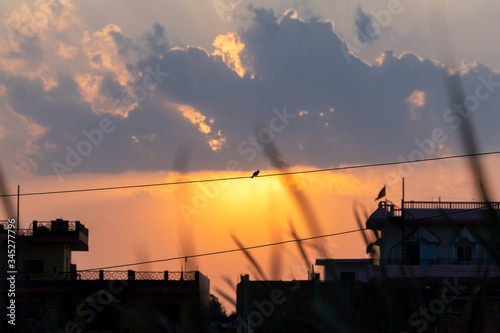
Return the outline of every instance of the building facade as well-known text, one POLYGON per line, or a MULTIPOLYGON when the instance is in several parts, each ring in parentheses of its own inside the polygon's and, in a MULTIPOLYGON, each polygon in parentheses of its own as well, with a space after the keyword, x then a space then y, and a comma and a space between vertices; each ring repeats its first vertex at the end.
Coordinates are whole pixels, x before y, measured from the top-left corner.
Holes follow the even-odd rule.
POLYGON ((369 218, 366 224, 367 228, 380 231, 381 235, 380 240, 377 244, 380 248, 380 260, 385 261, 389 264, 422 265, 432 265, 449 264, 458 265, 463 264, 468 265, 473 264, 496 265, 496 254, 500 248, 500 234, 498 229, 500 224, 500 203, 470 202, 420 202, 411 201, 403 203, 403 209, 390 202, 380 202, 378 208, 369 218))

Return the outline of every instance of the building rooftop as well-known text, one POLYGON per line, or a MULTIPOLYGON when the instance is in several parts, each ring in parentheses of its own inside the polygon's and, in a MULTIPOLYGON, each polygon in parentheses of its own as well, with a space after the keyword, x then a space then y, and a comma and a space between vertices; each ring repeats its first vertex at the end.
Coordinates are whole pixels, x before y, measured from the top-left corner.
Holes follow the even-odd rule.
MULTIPOLYGON (((459 221, 480 222, 485 221, 491 218, 500 219, 500 202, 449 202, 417 201, 404 201, 404 221, 410 222, 415 221, 422 223, 433 223, 439 221, 459 221)), ((400 223, 402 218, 402 208, 389 201, 380 201, 377 209, 369 218, 366 224, 368 229, 377 229, 389 223, 400 223)))
MULTIPOLYGON (((88 251, 88 229, 78 221, 69 221, 60 219, 49 221, 35 221, 30 225, 28 229, 19 229, 17 235, 16 234, 17 241, 33 242, 48 243, 66 243, 70 245, 72 251, 88 251)), ((7 239, 8 221, 0 221, 0 241, 7 239)))

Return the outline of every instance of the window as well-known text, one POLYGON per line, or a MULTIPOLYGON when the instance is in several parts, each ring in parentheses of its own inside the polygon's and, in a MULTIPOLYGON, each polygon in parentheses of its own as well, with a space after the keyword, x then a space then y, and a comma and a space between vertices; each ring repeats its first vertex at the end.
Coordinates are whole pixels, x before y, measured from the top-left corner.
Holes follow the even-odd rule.
POLYGON ((405 244, 405 262, 403 262, 407 265, 420 265, 420 248, 418 243, 409 243, 405 244))
POLYGON ((354 282, 355 282, 356 278, 356 276, 355 272, 345 272, 345 271, 340 273, 340 278, 341 282, 345 283, 354 282))
POLYGON ((473 245, 467 238, 463 237, 457 242, 456 247, 456 259, 458 263, 471 263, 474 255, 473 250, 473 245))
POLYGON ((436 244, 430 244, 425 242, 421 242, 420 247, 420 255, 421 265, 424 265, 435 264, 436 255, 437 251, 437 247, 436 244))
POLYGON ((472 247, 470 246, 457 246, 457 261, 460 262, 466 262, 470 263, 472 260, 472 247))

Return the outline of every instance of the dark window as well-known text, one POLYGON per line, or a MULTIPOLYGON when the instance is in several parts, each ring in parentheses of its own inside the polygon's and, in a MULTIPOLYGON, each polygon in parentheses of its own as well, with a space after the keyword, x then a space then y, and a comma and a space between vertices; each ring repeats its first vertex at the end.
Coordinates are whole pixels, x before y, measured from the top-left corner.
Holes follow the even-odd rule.
POLYGON ((405 244, 405 253, 406 259, 405 264, 408 265, 420 265, 420 247, 418 243, 408 243, 410 244, 405 244))
POLYGON ((457 249, 457 258, 458 262, 471 262, 472 258, 472 247, 470 246, 458 246, 457 249))
POLYGON ((356 277, 356 276, 355 272, 341 272, 340 274, 340 278, 341 282, 354 282, 356 277))

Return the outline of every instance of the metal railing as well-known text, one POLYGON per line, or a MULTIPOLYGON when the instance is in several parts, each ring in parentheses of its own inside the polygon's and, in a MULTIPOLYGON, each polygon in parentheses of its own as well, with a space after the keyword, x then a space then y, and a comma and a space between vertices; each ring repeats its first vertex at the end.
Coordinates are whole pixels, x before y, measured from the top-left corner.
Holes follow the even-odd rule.
MULTIPOLYGON (((27 229, 19 229, 18 235, 23 236, 33 236, 35 232, 38 235, 43 234, 46 232, 74 232, 78 230, 82 232, 88 236, 88 230, 78 221, 69 221, 58 219, 57 220, 47 221, 33 221, 27 229)), ((8 220, 0 220, 0 232, 7 232, 8 226, 8 220)))
MULTIPOLYGON (((17 231, 18 230, 13 230, 18 233, 16 234, 19 236, 32 236, 33 234, 33 230, 31 229, 20 229, 17 231)), ((4 233, 7 234, 8 227, 8 223, 6 223, 2 221, 0 221, 0 233, 4 233)))
POLYGON ((76 225, 80 222, 76 221, 70 221, 60 220, 56 220, 54 221, 34 221, 32 225, 34 230, 35 226, 39 231, 41 229, 53 231, 75 231, 76 229, 76 225))
MULTIPOLYGON (((165 278, 165 273, 163 272, 136 272, 135 275, 135 279, 138 280, 164 280, 165 278)), ((170 279, 169 277, 169 280, 173 280, 175 279, 170 279)))
POLYGON ((92 271, 53 272, 38 272, 34 273, 22 272, 17 273, 16 279, 21 280, 45 281, 52 280, 124 280, 159 281, 197 281, 197 271, 176 271, 172 272, 168 271, 138 271, 138 272, 130 270, 126 271, 116 271, 94 270, 92 271))
POLYGON ((433 209, 437 210, 441 209, 458 210, 468 210, 468 209, 486 210, 491 208, 496 210, 500 209, 500 202, 445 202, 423 201, 404 201, 404 209, 433 209))
POLYGON ((400 218, 402 215, 402 210, 390 201, 383 201, 379 202, 379 207, 384 208, 386 212, 388 218, 400 218))

